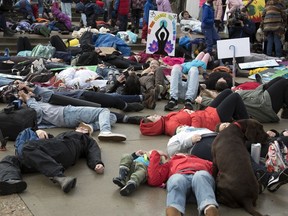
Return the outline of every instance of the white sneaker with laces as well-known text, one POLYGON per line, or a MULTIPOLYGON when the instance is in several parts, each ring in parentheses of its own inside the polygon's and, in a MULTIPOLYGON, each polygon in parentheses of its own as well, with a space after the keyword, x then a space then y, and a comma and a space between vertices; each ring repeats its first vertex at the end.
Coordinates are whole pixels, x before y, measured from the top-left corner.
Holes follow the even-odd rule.
POLYGON ((124 141, 126 140, 126 136, 122 134, 120 134, 109 132, 100 132, 99 136, 98 134, 98 139, 101 141, 112 141, 119 142, 124 141))

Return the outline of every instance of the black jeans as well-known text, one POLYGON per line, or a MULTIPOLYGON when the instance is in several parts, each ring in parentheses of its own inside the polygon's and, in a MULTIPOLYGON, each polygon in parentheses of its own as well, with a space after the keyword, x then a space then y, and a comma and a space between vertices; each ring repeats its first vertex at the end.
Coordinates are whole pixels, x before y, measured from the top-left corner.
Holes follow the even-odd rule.
POLYGON ((238 93, 233 93, 230 89, 226 89, 220 93, 211 103, 209 106, 216 108, 221 122, 229 122, 233 119, 235 120, 244 119, 248 119, 249 117, 245 106, 242 100, 242 99, 238 93))
POLYGON ((79 99, 80 99, 97 103, 101 105, 101 107, 114 108, 122 110, 125 108, 126 104, 126 102, 119 98, 120 97, 110 95, 108 94, 96 92, 90 91, 84 91, 82 95, 81 95, 79 99))
POLYGON ((282 77, 277 77, 265 84, 264 85, 264 89, 267 90, 270 96, 272 104, 272 107, 275 113, 278 113, 283 106, 283 104, 284 104, 288 105, 288 80, 282 77))

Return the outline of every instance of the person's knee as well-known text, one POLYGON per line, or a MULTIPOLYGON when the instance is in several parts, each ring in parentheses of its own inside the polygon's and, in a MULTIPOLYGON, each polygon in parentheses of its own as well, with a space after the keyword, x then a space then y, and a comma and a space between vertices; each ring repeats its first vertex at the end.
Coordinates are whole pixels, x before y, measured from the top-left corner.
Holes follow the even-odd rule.
POLYGON ((205 180, 212 180, 213 178, 211 174, 210 174, 205 170, 200 170, 202 171, 198 171, 194 174, 193 178, 193 182, 203 182, 205 180))
POLYGON ((167 190, 170 191, 176 189, 174 188, 179 188, 182 184, 180 183, 185 181, 185 177, 183 175, 179 174, 175 174, 171 176, 168 181, 167 186, 167 190))

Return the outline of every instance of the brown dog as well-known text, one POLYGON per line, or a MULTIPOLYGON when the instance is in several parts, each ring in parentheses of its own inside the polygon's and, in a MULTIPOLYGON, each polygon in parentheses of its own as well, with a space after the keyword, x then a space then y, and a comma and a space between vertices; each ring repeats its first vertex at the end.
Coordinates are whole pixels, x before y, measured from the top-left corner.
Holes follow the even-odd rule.
POLYGON ((254 209, 258 195, 258 183, 252 168, 251 163, 250 155, 245 145, 246 140, 256 143, 263 143, 268 137, 267 133, 264 131, 263 126, 258 121, 251 119, 247 119, 245 120, 240 120, 231 124, 217 135, 212 145, 213 165, 213 175, 215 178, 217 187, 216 192, 217 200, 221 203, 233 208, 242 207, 253 216, 261 216, 261 214, 254 209))

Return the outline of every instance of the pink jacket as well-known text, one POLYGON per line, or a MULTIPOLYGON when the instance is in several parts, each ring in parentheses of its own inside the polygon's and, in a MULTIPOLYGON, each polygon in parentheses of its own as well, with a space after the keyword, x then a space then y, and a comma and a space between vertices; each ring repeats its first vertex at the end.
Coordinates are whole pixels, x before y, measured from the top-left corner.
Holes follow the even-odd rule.
POLYGON ((172 13, 171 5, 169 1, 170 0, 156 0, 157 8, 158 11, 168 12, 172 13))
POLYGON ((244 6, 243 2, 241 1, 243 0, 227 0, 227 2, 229 10, 227 12, 231 13, 233 12, 238 8, 242 9, 244 6))
POLYGON ((213 0, 214 10, 215 8, 214 16, 215 20, 222 20, 222 15, 223 11, 222 4, 222 0, 215 0, 214 2, 213 0))

